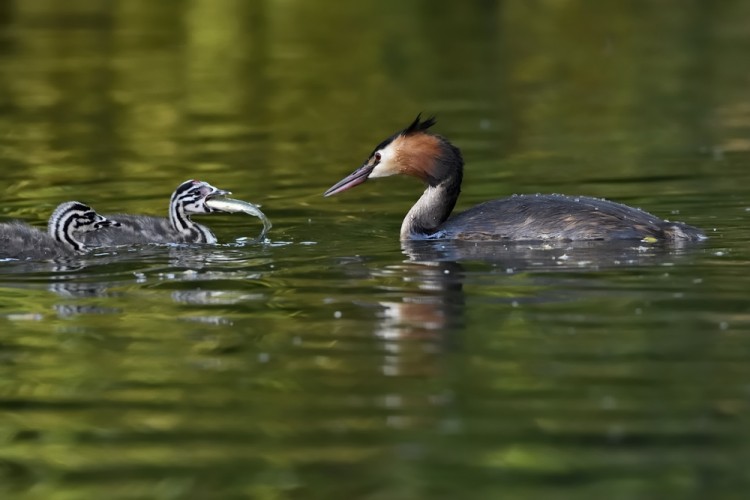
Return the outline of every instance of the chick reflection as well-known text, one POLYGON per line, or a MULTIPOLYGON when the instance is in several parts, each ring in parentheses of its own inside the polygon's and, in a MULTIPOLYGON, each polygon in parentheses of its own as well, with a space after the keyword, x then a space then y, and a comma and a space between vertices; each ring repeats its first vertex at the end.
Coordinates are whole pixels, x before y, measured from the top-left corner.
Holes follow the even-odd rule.
POLYGON ((70 300, 70 302, 58 303, 54 304, 53 308, 60 317, 69 317, 84 314, 115 314, 120 312, 120 308, 105 307, 96 303, 90 303, 88 299, 103 297, 108 296, 108 288, 105 284, 95 283, 78 282, 67 279, 64 281, 59 281, 49 285, 48 289, 64 299, 70 300))

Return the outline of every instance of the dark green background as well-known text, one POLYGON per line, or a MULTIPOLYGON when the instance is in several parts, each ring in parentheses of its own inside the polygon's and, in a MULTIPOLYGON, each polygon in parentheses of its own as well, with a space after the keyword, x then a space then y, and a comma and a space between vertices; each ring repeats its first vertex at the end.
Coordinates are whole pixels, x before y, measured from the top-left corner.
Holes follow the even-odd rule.
POLYGON ((88 202, 101 211, 165 214, 170 192, 186 178, 199 178, 262 206, 275 225, 265 245, 233 243, 260 230, 257 220, 240 215, 205 218, 226 245, 212 248, 151 248, 98 255, 79 264, 0 263, 0 492, 4 498, 45 499, 109 498, 416 499, 491 498, 587 499, 745 498, 750 487, 748 400, 750 396, 750 250, 750 3, 743 1, 312 1, 276 0, 113 1, 5 0, 0 6, 0 220, 21 219, 43 227, 52 208, 68 198, 88 202), (376 180, 329 200, 321 192, 359 165, 378 142, 409 123, 418 112, 438 115, 436 130, 462 148, 467 164, 461 207, 513 193, 556 192, 606 197, 705 228, 711 240, 693 248, 510 248, 489 245, 400 246, 400 220, 422 188, 413 179, 376 180))

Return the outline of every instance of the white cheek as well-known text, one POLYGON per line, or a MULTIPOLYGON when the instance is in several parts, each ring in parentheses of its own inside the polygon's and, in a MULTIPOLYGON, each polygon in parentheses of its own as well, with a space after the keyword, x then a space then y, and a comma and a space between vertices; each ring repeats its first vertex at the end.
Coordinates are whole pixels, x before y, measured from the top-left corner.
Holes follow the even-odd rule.
POLYGON ((387 177, 398 173, 395 164, 393 160, 394 152, 390 147, 388 147, 380 151, 381 156, 381 160, 377 166, 371 172, 368 177, 369 178, 387 177))

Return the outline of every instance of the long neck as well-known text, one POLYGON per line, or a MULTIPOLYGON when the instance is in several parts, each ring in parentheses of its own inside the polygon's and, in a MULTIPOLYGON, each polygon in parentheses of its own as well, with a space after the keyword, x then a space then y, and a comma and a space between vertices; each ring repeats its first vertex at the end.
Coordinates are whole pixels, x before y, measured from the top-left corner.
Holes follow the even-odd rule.
POLYGON ((446 176, 439 180, 428 180, 427 187, 422 195, 409 211, 404 219, 401 227, 400 238, 404 240, 428 236, 436 232, 441 224, 448 219, 459 197, 463 172, 463 163, 459 155, 454 161, 446 176))
POLYGON ((192 230, 196 225, 191 219, 189 215, 186 212, 183 203, 178 198, 177 200, 173 199, 170 204, 169 211, 169 216, 170 224, 174 230, 182 234, 190 234, 192 230))
POLYGON ((184 205, 177 200, 170 203, 169 218, 172 228, 190 241, 198 243, 214 243, 217 241, 215 235, 206 227, 193 221, 185 210, 184 205))
POLYGON ((76 238, 78 230, 75 224, 76 214, 70 213, 54 219, 48 227, 48 232, 52 238, 64 245, 66 247, 77 252, 84 252, 87 248, 85 244, 80 240, 76 238))

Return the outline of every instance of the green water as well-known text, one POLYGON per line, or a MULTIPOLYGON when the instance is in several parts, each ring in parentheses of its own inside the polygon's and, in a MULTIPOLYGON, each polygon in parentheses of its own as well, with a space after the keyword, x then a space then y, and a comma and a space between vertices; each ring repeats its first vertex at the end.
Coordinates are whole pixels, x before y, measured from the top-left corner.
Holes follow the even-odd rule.
POLYGON ((148 248, 105 252, 69 264, 0 262, 0 497, 28 499, 133 498, 387 499, 520 498, 590 499, 745 498, 750 484, 750 249, 750 3, 743 1, 357 1, 7 1, 0 3, 0 220, 21 219, 41 227, 58 202, 79 198, 101 211, 165 214, 170 193, 183 179, 200 178, 261 206, 275 224, 265 245, 241 242, 261 231, 259 221, 245 215, 205 217, 223 244, 206 248, 148 248), (448 243, 403 245, 397 240, 401 219, 422 189, 412 179, 379 179, 327 200, 322 192, 362 163, 374 146, 421 112, 438 115, 436 130, 460 146, 468 163, 459 208, 513 193, 556 192, 606 197, 704 228, 711 238, 705 244, 683 248, 532 248, 448 243))

